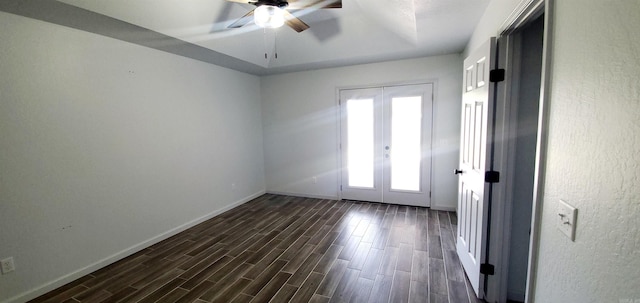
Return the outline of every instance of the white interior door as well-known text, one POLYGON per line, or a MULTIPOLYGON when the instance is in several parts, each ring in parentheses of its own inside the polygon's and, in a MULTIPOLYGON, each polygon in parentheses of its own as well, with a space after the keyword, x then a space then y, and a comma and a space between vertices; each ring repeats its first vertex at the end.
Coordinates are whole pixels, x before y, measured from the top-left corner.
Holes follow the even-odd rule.
POLYGON ((348 199, 420 206, 430 206, 431 151, 431 136, 433 91, 432 84, 419 84, 377 88, 340 90, 340 99, 342 118, 341 130, 343 167, 342 172, 342 199, 348 199))
POLYGON ((458 255, 471 284, 479 298, 483 297, 483 286, 484 280, 479 268, 484 260, 486 245, 488 210, 486 206, 489 190, 489 183, 485 183, 485 175, 491 155, 491 140, 487 138, 491 133, 493 114, 492 104, 494 89, 489 80, 490 71, 495 53, 495 40, 493 38, 464 60, 464 81, 461 122, 461 136, 459 168, 456 172, 459 176, 458 209, 458 227, 456 245, 458 255))

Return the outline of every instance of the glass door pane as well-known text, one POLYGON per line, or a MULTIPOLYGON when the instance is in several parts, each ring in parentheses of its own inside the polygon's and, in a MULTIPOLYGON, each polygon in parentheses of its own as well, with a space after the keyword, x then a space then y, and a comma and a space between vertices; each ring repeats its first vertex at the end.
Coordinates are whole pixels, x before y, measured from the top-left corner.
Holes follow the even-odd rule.
POLYGON ((351 99, 347 101, 347 138, 348 142, 347 146, 348 168, 348 186, 353 187, 374 188, 374 99, 351 99))
POLYGON ((413 96, 411 97, 396 97, 391 99, 391 136, 390 165, 391 169, 390 176, 390 186, 392 190, 416 191, 420 191, 421 172, 422 138, 421 126, 422 124, 422 100, 421 96, 413 96))

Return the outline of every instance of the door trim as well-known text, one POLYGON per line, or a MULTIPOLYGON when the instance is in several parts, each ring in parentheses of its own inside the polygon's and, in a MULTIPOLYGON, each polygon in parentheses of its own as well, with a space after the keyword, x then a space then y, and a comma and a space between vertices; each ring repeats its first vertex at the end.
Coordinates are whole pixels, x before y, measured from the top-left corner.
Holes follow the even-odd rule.
POLYGON ((538 126, 538 140, 536 146, 536 156, 534 178, 533 209, 532 210, 532 229, 530 243, 525 303, 533 303, 535 300, 535 282, 537 274, 537 267, 540 239, 541 218, 543 209, 544 189, 544 177, 546 169, 546 162, 549 116, 549 97, 551 89, 551 77, 552 71, 551 64, 552 56, 554 4, 554 0, 544 0, 544 20, 543 43, 542 74, 540 93, 540 102, 538 126))
POLYGON ((506 18, 502 24, 499 29, 500 36, 506 36, 511 33, 537 18, 544 10, 545 0, 522 0, 518 5, 513 11, 510 16, 506 18))
MULTIPOLYGON (((537 269, 541 222, 544 192, 544 180, 548 131, 550 82, 551 68, 551 55, 553 8, 553 0, 523 0, 514 11, 502 24, 499 30, 501 40, 508 37, 511 33, 533 21, 544 12, 544 19, 541 81, 540 88, 539 111, 534 171, 531 227, 525 296, 525 303, 533 303, 535 299, 535 282, 537 275, 537 269)), ((498 154, 495 159, 498 170, 502 171, 504 177, 494 191, 494 200, 496 207, 493 211, 492 217, 496 219, 491 226, 492 232, 492 240, 489 244, 491 251, 491 260, 496 266, 496 276, 491 276, 488 281, 488 293, 492 293, 489 299, 499 302, 506 300, 509 245, 509 232, 502 232, 510 228, 511 219, 510 208, 506 203, 509 199, 509 191, 514 176, 513 171, 513 164, 510 160, 508 144, 502 144, 495 149, 498 154)), ((513 93, 512 89, 518 89, 511 86, 512 61, 503 61, 507 58, 504 54, 500 54, 499 63, 504 68, 508 70, 503 86, 499 90, 497 110, 503 112, 502 119, 497 126, 503 138, 508 138, 514 134, 509 122, 514 119, 508 100, 513 93)))

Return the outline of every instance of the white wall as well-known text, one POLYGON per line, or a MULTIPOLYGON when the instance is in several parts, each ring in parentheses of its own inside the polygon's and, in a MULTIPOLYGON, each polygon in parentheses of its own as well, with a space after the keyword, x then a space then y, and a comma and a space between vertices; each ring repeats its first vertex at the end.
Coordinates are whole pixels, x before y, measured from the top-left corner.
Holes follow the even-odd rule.
POLYGON ((0 259, 13 256, 17 267, 15 272, 0 276, 0 301, 23 301, 117 259, 211 215, 265 192, 259 78, 151 49, 96 35, 0 12, 0 174, 0 259))
POLYGON ((454 209, 456 205, 457 179, 453 173, 458 161, 461 93, 462 81, 461 77, 462 61, 458 54, 433 57, 294 73, 263 77, 262 84, 265 166, 267 191, 317 197, 338 198, 339 163, 338 112, 336 93, 339 88, 401 83, 409 81, 435 81, 433 147, 432 207, 444 209, 454 209), (317 184, 312 183, 312 177, 317 177, 317 184))
MULTIPOLYGON (((640 1, 602 1, 556 0, 553 28, 549 133, 544 190, 542 223, 535 295, 535 302, 637 302, 640 298, 640 219, 640 174, 640 123, 640 103, 638 98, 640 90, 640 56, 640 39, 636 32, 640 26, 640 1), (576 241, 572 242, 555 228, 556 209, 559 198, 578 208, 576 241)), ((486 40, 508 16, 496 6, 509 5, 514 8, 517 1, 494 0, 490 5, 481 23, 485 26, 477 30, 466 49, 473 50, 478 42, 486 40)))

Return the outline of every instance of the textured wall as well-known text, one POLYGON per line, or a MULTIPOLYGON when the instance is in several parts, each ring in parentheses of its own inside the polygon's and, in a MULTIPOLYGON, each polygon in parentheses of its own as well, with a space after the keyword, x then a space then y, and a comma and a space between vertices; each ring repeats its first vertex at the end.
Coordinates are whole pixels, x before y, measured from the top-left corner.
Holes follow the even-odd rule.
POLYGON ((537 276, 536 302, 640 302, 640 44, 640 0, 606 1, 557 0, 555 4, 554 35, 548 152, 540 248, 540 258, 537 276), (578 208, 576 241, 572 242, 555 228, 556 209, 559 198, 578 208))
POLYGON ((16 272, 0 276, 0 302, 28 291, 18 302, 80 274, 121 257, 191 223, 264 191, 260 82, 257 77, 117 40, 0 12, 0 204, 0 258, 15 256, 16 272))

